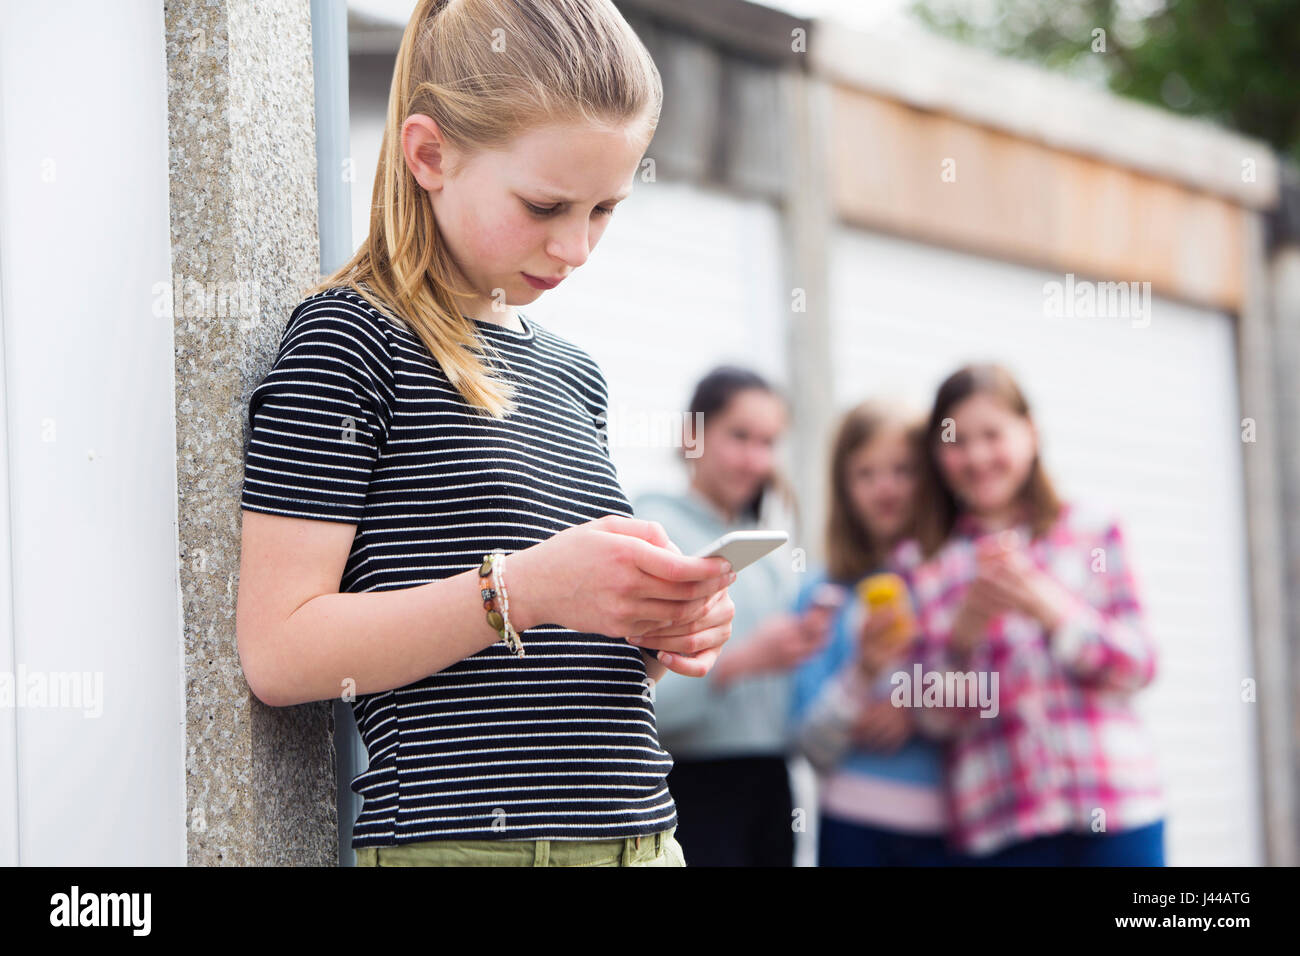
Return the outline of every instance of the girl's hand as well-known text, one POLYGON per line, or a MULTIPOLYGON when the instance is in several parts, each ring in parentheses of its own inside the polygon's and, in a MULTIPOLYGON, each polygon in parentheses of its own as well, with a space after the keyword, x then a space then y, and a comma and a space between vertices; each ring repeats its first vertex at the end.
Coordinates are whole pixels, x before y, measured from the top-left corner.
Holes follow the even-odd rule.
MULTIPOLYGON (((838 610, 837 606, 815 603, 810 603, 797 618, 799 627, 803 633, 803 643, 812 647, 811 653, 821 649, 828 640, 832 622, 838 610)), ((806 659, 808 655, 804 655, 800 660, 806 659)))
POLYGON ((700 558, 682 555, 658 523, 613 514, 564 530, 509 557, 505 573, 512 625, 520 632, 548 621, 576 631, 623 637, 644 635, 657 629, 700 620, 735 576, 722 558, 700 558))
POLYGON ((884 606, 864 617, 858 637, 857 652, 857 665, 863 677, 869 680, 877 675, 893 661, 900 657, 910 645, 911 639, 905 644, 891 648, 886 639, 898 617, 898 611, 890 606, 884 606))
POLYGON ((1055 630, 1060 621, 1061 609, 1067 606, 1070 596, 1058 582, 1035 564, 1023 550, 1015 548, 995 553, 988 558, 986 564, 989 588, 999 601, 1039 621, 1049 633, 1055 630))
POLYGON ((829 637, 830 614, 824 608, 810 608, 801 614, 785 613, 775 615, 767 621, 768 626, 761 629, 756 647, 756 657, 760 672, 781 672, 788 671, 800 665, 811 656, 823 649, 829 637))
POLYGON ((829 636, 829 615, 823 610, 810 610, 801 615, 788 612, 772 614, 762 622, 742 647, 727 657, 726 675, 717 675, 725 682, 746 675, 790 671, 824 646, 829 636))
POLYGON ((870 703, 862 708, 850 727, 850 737, 855 744, 864 748, 886 752, 896 751, 913 734, 911 717, 906 708, 895 706, 888 698, 870 703))
POLYGON ((699 617, 692 621, 653 630, 644 634, 626 638, 629 642, 650 652, 658 651, 658 660, 668 669, 685 676, 703 677, 711 670, 720 653, 722 646, 730 637, 735 607, 727 589, 722 589, 711 597, 699 617))
POLYGON ((967 589, 953 625, 949 646, 961 656, 968 655, 986 636, 989 624, 993 618, 1014 606, 1004 597, 1000 588, 992 578, 992 569, 982 566, 967 589))
POLYGON ((827 644, 831 621, 836 611, 836 607, 813 604, 801 614, 785 612, 772 615, 763 620, 745 643, 722 658, 711 678, 714 687, 720 690, 736 680, 751 675, 792 670, 813 654, 821 650, 827 644))

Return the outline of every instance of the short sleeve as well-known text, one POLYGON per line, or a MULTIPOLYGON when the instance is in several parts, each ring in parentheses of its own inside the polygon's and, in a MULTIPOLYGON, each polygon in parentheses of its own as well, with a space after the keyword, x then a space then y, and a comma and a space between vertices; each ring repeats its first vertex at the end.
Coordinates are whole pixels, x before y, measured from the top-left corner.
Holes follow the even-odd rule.
POLYGON ((392 371, 388 342, 376 320, 350 301, 308 298, 290 317, 274 364, 252 394, 249 405, 250 440, 246 457, 241 507, 250 511, 359 524, 362 517, 370 481, 391 421, 392 371))
POLYGON ((606 458, 613 462, 609 447, 608 392, 608 386, 602 370, 595 362, 591 360, 591 370, 594 374, 594 384, 591 390, 589 400, 589 409, 593 414, 593 420, 597 436, 597 440, 606 458))

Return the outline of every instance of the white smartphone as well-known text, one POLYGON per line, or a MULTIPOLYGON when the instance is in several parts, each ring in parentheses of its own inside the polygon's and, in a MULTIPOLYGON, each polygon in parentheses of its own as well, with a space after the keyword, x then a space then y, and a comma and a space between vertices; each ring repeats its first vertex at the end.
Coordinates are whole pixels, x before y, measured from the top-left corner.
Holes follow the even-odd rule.
POLYGON ((733 571, 737 572, 770 552, 786 542, 790 536, 784 531, 762 530, 741 530, 726 533, 711 544, 693 555, 697 557, 723 557, 731 563, 733 571))

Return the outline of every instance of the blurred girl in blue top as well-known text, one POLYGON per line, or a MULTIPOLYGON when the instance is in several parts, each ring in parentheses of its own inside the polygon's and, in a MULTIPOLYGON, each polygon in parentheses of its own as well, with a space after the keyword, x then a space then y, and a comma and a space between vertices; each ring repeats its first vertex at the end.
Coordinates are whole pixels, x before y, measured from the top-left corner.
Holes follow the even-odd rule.
POLYGON ((856 595, 856 584, 870 574, 889 570, 904 575, 920 555, 912 538, 914 477, 923 422, 895 405, 869 400, 846 412, 832 441, 824 568, 812 574, 800 590, 795 605, 796 613, 836 595, 843 600, 831 623, 831 636, 824 650, 809 659, 794 675, 791 715, 796 749, 807 757, 819 775, 819 866, 954 865, 961 859, 946 848, 947 816, 941 745, 914 733, 909 709, 892 706, 890 674, 909 663, 910 645, 892 654, 882 650, 879 639, 890 621, 878 614, 868 618, 856 595))

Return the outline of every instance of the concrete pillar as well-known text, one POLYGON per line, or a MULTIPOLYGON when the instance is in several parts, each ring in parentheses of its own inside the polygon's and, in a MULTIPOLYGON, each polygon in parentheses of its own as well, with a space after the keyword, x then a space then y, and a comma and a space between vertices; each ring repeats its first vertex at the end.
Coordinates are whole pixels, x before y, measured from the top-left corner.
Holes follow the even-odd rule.
POLYGON ((310 0, 172 0, 164 7, 168 72, 170 207, 175 342, 179 556, 185 639, 187 855, 188 865, 330 865, 338 862, 330 703, 268 709, 252 696, 238 662, 235 625, 241 519, 239 504, 247 433, 247 399, 275 356, 287 316, 319 274, 310 0))

